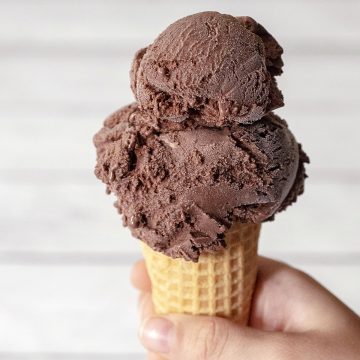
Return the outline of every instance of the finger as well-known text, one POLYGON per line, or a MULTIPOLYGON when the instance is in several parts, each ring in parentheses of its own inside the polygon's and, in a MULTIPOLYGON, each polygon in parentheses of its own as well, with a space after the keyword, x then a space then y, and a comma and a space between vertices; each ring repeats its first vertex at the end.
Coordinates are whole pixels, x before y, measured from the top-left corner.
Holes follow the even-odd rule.
MULTIPOLYGON (((140 318, 140 323, 141 323, 146 319, 155 315, 154 307, 152 302, 151 295, 149 292, 141 292, 139 296, 138 303, 138 310, 140 318)), ((160 355, 150 352, 149 352, 147 356, 147 360, 161 360, 163 359, 160 355)))
POLYGON ((281 261, 276 260, 266 257, 262 256, 258 256, 258 272, 263 276, 271 275, 279 271, 279 270, 286 269, 290 267, 291 266, 281 261))
POLYGON ((154 353, 153 353, 149 352, 151 353, 148 353, 147 360, 162 360, 165 359, 158 354, 154 353))
POLYGON ((283 263, 267 258, 259 256, 258 259, 258 270, 256 283, 252 303, 249 325, 252 327, 264 330, 273 331, 282 331, 289 326, 289 320, 288 313, 293 305, 288 302, 288 295, 287 293, 289 285, 288 281, 289 275, 288 277, 289 266, 283 263))
POLYGON ((131 281, 134 287, 142 291, 151 291, 151 282, 147 272, 144 260, 139 260, 139 261, 135 263, 132 269, 131 274, 131 281))
POLYGON ((339 313, 342 318, 353 318, 353 314, 330 293, 323 287, 308 275, 283 263, 273 260, 267 258, 259 257, 258 275, 253 298, 251 314, 249 323, 252 327, 265 330, 274 331, 279 330, 289 332, 298 332, 311 330, 317 328, 326 328, 335 326, 339 319, 333 316, 327 316, 328 312, 339 313))
MULTIPOLYGON (((138 305, 138 310, 140 318, 140 323, 144 323, 145 320, 155 316, 155 312, 151 296, 151 293, 147 292, 141 292, 139 296, 138 305)), ((147 360, 163 360, 164 358, 158 354, 151 352, 149 352, 147 356, 147 360)), ((139 332, 139 338, 141 331, 141 326, 139 332)))
POLYGON ((151 293, 147 292, 141 292, 139 296, 138 303, 138 310, 141 324, 145 319, 146 319, 155 315, 155 313, 153 303, 151 297, 151 293))
POLYGON ((140 334, 140 339, 145 347, 150 351, 161 354, 166 359, 178 360, 183 359, 221 360, 236 359, 242 360, 275 359, 289 359, 286 355, 293 354, 296 335, 274 332, 267 332, 239 326, 228 320, 214 317, 179 315, 171 315, 164 317, 153 317, 145 320, 142 326, 140 334))

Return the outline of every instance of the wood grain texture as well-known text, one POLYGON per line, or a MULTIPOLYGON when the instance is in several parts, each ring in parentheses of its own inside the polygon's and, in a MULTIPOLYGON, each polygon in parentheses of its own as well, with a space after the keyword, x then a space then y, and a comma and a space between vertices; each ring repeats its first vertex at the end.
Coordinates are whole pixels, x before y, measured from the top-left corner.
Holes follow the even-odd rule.
MULTIPOLYGON (((129 47, 124 43, 117 46, 127 51, 121 56, 111 54, 104 56, 99 48, 93 55, 64 53, 61 57, 49 51, 46 56, 38 57, 36 52, 20 56, 16 53, 10 56, 2 56, 0 60, 0 73, 4 86, 0 90, 0 97, 6 110, 15 110, 15 114, 9 111, 8 115, 22 117, 27 114, 31 116, 34 109, 39 113, 51 110, 51 104, 84 105, 91 101, 88 108, 84 107, 82 113, 69 107, 64 115, 89 116, 94 109, 113 104, 119 106, 134 99, 129 86, 130 82, 129 73, 134 53, 139 47, 129 47), (33 104, 34 108, 13 109, 8 108, 15 103, 33 104)), ((310 110, 314 108, 318 110, 333 110, 338 106, 349 112, 342 113, 347 116, 353 108, 347 109, 348 105, 357 102, 360 97, 357 86, 360 76, 356 69, 360 56, 339 55, 319 56, 307 53, 299 55, 286 52, 284 58, 286 63, 283 74, 278 78, 279 86, 284 92, 285 99, 299 105, 309 104, 310 110), (327 104, 332 107, 323 107, 327 104)), ((293 104, 289 103, 286 107, 291 110, 293 104)))
POLYGON ((98 0, 94 1, 79 0, 73 1, 51 2, 40 0, 34 1, 16 0, 6 2, 6 11, 1 12, 1 38, 5 43, 24 42, 35 40, 39 42, 64 43, 115 43, 122 39, 128 40, 136 38, 153 38, 169 24, 179 18, 198 11, 213 10, 238 15, 250 15, 267 25, 277 37, 283 40, 305 39, 308 44, 309 39, 319 42, 324 39, 341 46, 345 43, 350 45, 359 38, 360 31, 358 23, 359 2, 355 0, 351 1, 328 0, 306 1, 287 0, 275 1, 257 1, 245 0, 240 3, 232 1, 224 2, 209 0, 205 3, 190 1, 171 1, 159 0, 153 1, 139 0, 131 2, 111 0, 104 3, 98 0))
POLYGON ((109 354, 121 352, 127 353, 142 352, 137 337, 136 292, 131 289, 129 282, 129 267, 102 267, 98 268, 90 267, 69 266, 65 268, 55 266, 47 268, 40 266, 23 266, 1 266, 0 287, 2 291, 0 306, 0 316, 2 320, 0 324, 0 351, 53 352, 63 351, 79 353, 100 353, 109 354))
MULTIPOLYGON (((0 168, 12 170, 17 169, 52 170, 57 169, 64 170, 86 170, 91 174, 95 163, 95 151, 92 141, 93 134, 101 128, 103 119, 127 102, 114 102, 113 104, 101 105, 93 110, 91 115, 83 116, 59 114, 72 108, 71 104, 44 108, 38 105, 30 105, 20 102, 18 112, 23 112, 26 107, 29 115, 23 115, 23 121, 7 115, 1 127, 0 138, 0 150, 4 155, 0 160, 0 168), (35 107, 39 108, 37 115, 35 107)), ((358 118, 355 103, 348 107, 343 104, 337 108, 333 106, 334 111, 330 112, 318 107, 313 108, 305 102, 303 106, 298 102, 293 104, 290 108, 279 111, 279 115, 287 119, 291 130, 296 134, 297 140, 303 144, 304 148, 311 157, 311 164, 309 168, 318 171, 322 168, 338 170, 339 176, 346 170, 360 170, 360 159, 357 152, 354 148, 358 140, 358 118)), ((78 110, 83 111, 87 106, 77 104, 74 109, 74 114, 78 110)))
POLYGON ((3 0, 0 6, 0 128, 0 253, 0 359, 42 360, 143 359, 145 355, 136 338, 136 294, 130 287, 128 279, 131 264, 140 256, 138 244, 122 226, 120 218, 111 204, 115 199, 104 196, 104 186, 97 181, 92 173, 95 160, 92 137, 108 114, 133 100, 129 85, 129 70, 134 51, 149 43, 170 23, 178 18, 197 11, 212 10, 239 15, 250 15, 266 26, 285 48, 285 71, 278 82, 285 95, 286 107, 277 112, 289 121, 290 127, 311 157, 306 193, 295 206, 277 217, 276 221, 263 226, 259 253, 286 261, 312 274, 359 313, 360 296, 356 280, 360 275, 360 246, 357 227, 360 222, 360 160, 357 149, 359 129, 359 94, 360 25, 358 18, 360 4, 359 0, 244 0, 240 2, 209 0, 204 3, 191 1, 139 0, 132 1, 66 0, 62 1, 30 0, 3 0))
MULTIPOLYGON (((47 267, 39 266, 1 266, 0 285, 2 292, 0 304, 0 339, 0 352, 42 352, 56 353, 56 352, 105 354, 128 353, 141 353, 142 350, 137 339, 136 293, 128 284, 129 267, 120 266, 116 267, 111 266, 107 267, 70 266, 66 267, 58 266, 47 267)), ((301 267, 312 274, 356 311, 360 311, 360 295, 352 282, 344 281, 351 273, 355 279, 359 273, 360 265, 346 266, 335 268, 333 266, 314 265, 301 267)))
MULTIPOLYGON (((92 169, 95 161, 92 136, 99 129, 104 118, 109 114, 125 104, 134 101, 129 86, 129 70, 131 59, 130 53, 127 58, 119 59, 112 57, 108 59, 94 58, 83 59, 69 56, 63 59, 30 57, 25 60, 17 57, 10 59, 0 59, 0 76, 8 86, 0 88, 1 115, 3 120, 0 135, 0 152, 8 155, 0 159, 0 168, 67 169, 92 169)), ((358 104, 360 100, 360 94, 357 90, 357 85, 360 81, 360 74, 356 69, 360 57, 330 57, 326 59, 310 56, 295 57, 289 55, 286 70, 279 83, 285 95, 286 107, 277 112, 289 121, 289 125, 311 156, 313 168, 360 169, 360 160, 353 148, 357 141, 358 127, 358 104)))
POLYGON ((142 353, 127 353, 125 352, 109 354, 110 353, 94 353, 84 352, 80 353, 68 352, 60 351, 62 352, 47 352, 42 351, 38 352, 0 352, 0 359, 5 360, 147 360, 146 354, 142 353))
MULTIPOLYGON (((79 252, 105 251, 103 252, 120 251, 138 253, 137 240, 131 238, 129 230, 122 227, 120 217, 112 206, 114 197, 104 195, 104 188, 100 183, 92 185, 45 185, 41 186, 31 185, 0 185, 0 196, 3 200, 0 215, 0 222, 3 234, 0 244, 0 251, 69 251, 79 252)), ((299 198, 299 202, 286 211, 277 215, 276 221, 264 224, 259 248, 263 251, 286 252, 306 251, 311 252, 360 251, 360 246, 356 224, 360 223, 360 215, 358 209, 358 201, 360 197, 360 185, 340 185, 317 183, 309 181, 306 188, 306 194, 299 198)))

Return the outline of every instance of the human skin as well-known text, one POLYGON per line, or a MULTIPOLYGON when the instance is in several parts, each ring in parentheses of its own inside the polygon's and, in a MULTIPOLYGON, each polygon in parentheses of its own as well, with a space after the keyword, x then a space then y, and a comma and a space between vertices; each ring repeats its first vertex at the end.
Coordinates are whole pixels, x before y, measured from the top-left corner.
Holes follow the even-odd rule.
POLYGON ((139 305, 139 312, 141 323, 139 334, 141 342, 149 352, 148 360, 162 359, 241 360, 301 360, 305 359, 330 360, 344 359, 349 360, 360 360, 360 318, 337 298, 308 275, 285 264, 259 256, 259 269, 248 328, 240 326, 226 319, 203 316, 181 315, 155 316, 151 297, 151 284, 143 261, 138 262, 133 268, 131 279, 134 286, 140 290, 139 305))

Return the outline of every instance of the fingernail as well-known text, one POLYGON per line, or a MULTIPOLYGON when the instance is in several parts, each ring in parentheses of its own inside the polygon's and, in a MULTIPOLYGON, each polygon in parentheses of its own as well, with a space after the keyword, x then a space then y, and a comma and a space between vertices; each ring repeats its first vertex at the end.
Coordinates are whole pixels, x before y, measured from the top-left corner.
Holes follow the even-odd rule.
POLYGON ((140 329, 139 336, 142 343, 146 348, 150 351, 161 353, 166 353, 170 351, 170 347, 173 335, 174 335, 174 326, 172 322, 167 319, 159 317, 153 317, 145 320, 140 329))

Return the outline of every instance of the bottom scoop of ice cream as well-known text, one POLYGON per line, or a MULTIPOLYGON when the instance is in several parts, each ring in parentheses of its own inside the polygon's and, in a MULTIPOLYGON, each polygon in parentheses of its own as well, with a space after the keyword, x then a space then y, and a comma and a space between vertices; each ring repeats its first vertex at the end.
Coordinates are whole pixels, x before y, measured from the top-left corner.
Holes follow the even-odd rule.
POLYGON ((303 163, 307 159, 283 120, 271 113, 255 123, 247 125, 235 124, 229 127, 215 128, 198 127, 199 119, 191 118, 182 123, 161 120, 140 111, 135 103, 116 112, 105 121, 104 126, 95 136, 94 141, 99 155, 95 173, 117 197, 116 206, 123 215, 124 223, 131 228, 133 234, 154 249, 174 258, 181 257, 188 260, 197 261, 201 253, 216 251, 225 246, 224 233, 234 222, 259 223, 273 217, 275 213, 296 200, 297 195, 302 192, 305 174, 303 163))

